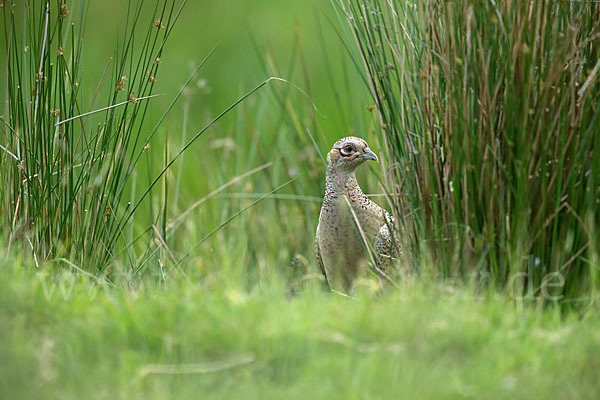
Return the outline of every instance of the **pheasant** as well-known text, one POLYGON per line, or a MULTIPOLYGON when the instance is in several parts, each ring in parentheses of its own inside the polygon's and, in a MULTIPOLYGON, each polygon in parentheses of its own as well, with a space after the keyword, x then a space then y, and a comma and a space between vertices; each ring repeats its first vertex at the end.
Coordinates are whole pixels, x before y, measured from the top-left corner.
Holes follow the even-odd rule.
POLYGON ((365 141, 356 137, 345 137, 336 142, 327 156, 328 165, 327 169, 325 194, 316 232, 316 255, 321 269, 331 289, 347 293, 351 292, 355 278, 364 270, 368 263, 367 246, 373 250, 376 267, 381 270, 390 262, 393 247, 389 227, 393 222, 392 217, 364 194, 358 184, 355 174, 355 169, 368 160, 378 161, 377 156, 369 148, 365 141))

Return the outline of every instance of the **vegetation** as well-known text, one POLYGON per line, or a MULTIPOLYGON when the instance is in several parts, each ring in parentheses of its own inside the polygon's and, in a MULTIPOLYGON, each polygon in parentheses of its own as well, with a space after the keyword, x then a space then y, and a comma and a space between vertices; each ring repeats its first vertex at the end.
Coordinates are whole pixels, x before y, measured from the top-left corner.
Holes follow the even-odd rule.
POLYGON ((141 45, 134 47, 135 33, 142 9, 142 4, 128 6, 124 39, 114 57, 109 60, 90 104, 84 106, 80 82, 84 73, 82 28, 67 23, 71 14, 68 5, 60 3, 31 2, 25 9, 4 11, 5 43, 7 51, 6 112, 3 120, 5 153, 11 156, 2 158, 2 184, 6 189, 2 205, 4 224, 10 229, 9 245, 25 237, 40 263, 62 256, 77 264, 100 266, 113 254, 114 244, 138 203, 124 203, 122 199, 134 169, 155 131, 146 134, 142 128, 160 62, 163 47, 177 17, 172 1, 156 5, 153 16, 155 23, 147 27, 141 45), (106 98, 102 119, 89 118, 93 108, 102 97, 106 98), (19 36, 20 29, 15 10, 24 15, 24 37, 19 36))
MULTIPOLYGON (((7 76, 5 83, 5 107, 1 177, 5 190, 1 199, 3 226, 9 249, 19 248, 26 263, 82 271, 111 280, 113 275, 125 274, 140 280, 145 272, 166 278, 165 270, 184 275, 207 272, 237 256, 253 269, 266 260, 253 249, 264 248, 267 242, 277 249, 273 265, 289 265, 298 247, 304 261, 312 252, 312 238, 304 232, 313 232, 321 189, 319 152, 305 129, 315 131, 315 109, 306 90, 268 78, 279 74, 271 58, 243 93, 234 95, 210 116, 203 107, 192 115, 193 93, 202 98, 207 94, 206 81, 198 76, 214 51, 212 42, 192 68, 175 79, 158 75, 159 66, 170 61, 172 56, 162 57, 176 21, 186 5, 165 0, 150 8, 139 2, 131 2, 118 23, 127 29, 115 38, 117 50, 100 63, 96 55, 83 56, 84 32, 68 22, 87 15, 90 5, 70 8, 60 2, 47 8, 45 2, 32 2, 25 8, 16 5, 4 11, 7 76), (235 108, 238 120, 221 130, 226 134, 190 148, 203 133, 235 108), (271 96, 247 106, 243 101, 269 82, 280 83, 271 96), (227 234, 221 229, 231 218, 240 220, 234 229, 248 233, 226 243, 218 235, 227 234), (277 206, 260 211, 259 219, 241 211, 268 196, 277 206), (285 214, 295 215, 293 224, 303 227, 295 232, 281 225, 264 229, 285 214), (287 183, 293 191, 286 198, 268 195, 287 183), (198 250, 203 245, 220 253, 210 262, 198 250), (241 183, 251 185, 225 198, 222 191, 241 183), (293 108, 291 89, 300 101, 299 111, 293 108), (87 68, 101 76, 97 83, 88 77, 87 68), (152 97, 156 86, 162 81, 160 97, 152 97), (36 79, 40 59, 44 77, 36 79), (182 164, 185 153, 203 154, 189 158, 182 164), (107 103, 96 106, 104 94, 107 103), (200 180, 195 172, 204 171, 200 180)), ((293 69, 285 78, 293 78, 293 69)), ((300 51, 297 44, 293 56, 300 51)))
POLYGON ((585 2, 487 2, 480 4, 461 0, 441 2, 385 1, 341 1, 359 50, 381 126, 381 141, 389 166, 383 179, 401 228, 399 238, 409 265, 417 269, 430 258, 441 275, 466 275, 523 293, 530 299, 544 300, 543 289, 548 282, 563 283, 556 295, 587 302, 600 286, 597 227, 600 223, 600 163, 596 155, 600 144, 600 81, 600 4, 585 2), (518 274, 525 277, 513 286, 510 279, 518 274))
POLYGON ((33 0, 25 3, 0 1, 3 35, 0 55, 2 110, 0 146, 0 398, 115 398, 262 397, 382 397, 597 398, 599 252, 598 247, 599 200, 598 127, 599 4, 564 2, 518 2, 475 4, 467 1, 403 1, 275 2, 270 0, 202 2, 180 0, 75 2, 33 0), (323 155, 340 136, 363 136, 384 162, 358 172, 362 187, 396 216, 400 254, 393 284, 381 284, 375 275, 364 276, 353 299, 326 292, 313 255, 314 234, 324 185, 323 155))
POLYGON ((272 281, 249 292, 243 285, 216 283, 190 286, 181 279, 162 291, 153 287, 117 290, 101 287, 85 278, 64 274, 61 279, 3 271, 0 282, 0 333, 3 339, 0 345, 0 395, 4 398, 198 398, 306 398, 387 398, 408 397, 431 398, 595 398, 600 388, 597 378, 598 314, 580 321, 576 315, 560 316, 558 307, 544 312, 530 308, 518 310, 508 301, 490 298, 477 300, 469 290, 454 290, 411 280, 402 280, 399 290, 380 295, 364 290, 353 300, 322 291, 319 287, 308 288, 288 302, 286 284, 272 281))

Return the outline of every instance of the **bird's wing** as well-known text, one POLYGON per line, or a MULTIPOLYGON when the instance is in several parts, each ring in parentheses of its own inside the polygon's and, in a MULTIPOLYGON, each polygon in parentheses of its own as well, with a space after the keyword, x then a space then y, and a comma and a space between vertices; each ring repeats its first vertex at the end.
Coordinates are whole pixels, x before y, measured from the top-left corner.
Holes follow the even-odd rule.
POLYGON ((373 243, 374 247, 375 256, 376 256, 377 267, 384 271, 391 263, 394 251, 392 238, 387 224, 383 224, 375 238, 373 243))

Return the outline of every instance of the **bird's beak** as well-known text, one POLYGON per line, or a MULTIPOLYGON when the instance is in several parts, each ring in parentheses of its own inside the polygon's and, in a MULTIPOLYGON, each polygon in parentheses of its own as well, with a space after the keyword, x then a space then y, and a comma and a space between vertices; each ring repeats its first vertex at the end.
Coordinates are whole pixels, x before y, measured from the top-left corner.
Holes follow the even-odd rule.
POLYGON ((367 148, 364 149, 364 155, 363 153, 360 157, 363 159, 368 160, 372 160, 378 162, 378 158, 376 154, 367 147, 367 148))

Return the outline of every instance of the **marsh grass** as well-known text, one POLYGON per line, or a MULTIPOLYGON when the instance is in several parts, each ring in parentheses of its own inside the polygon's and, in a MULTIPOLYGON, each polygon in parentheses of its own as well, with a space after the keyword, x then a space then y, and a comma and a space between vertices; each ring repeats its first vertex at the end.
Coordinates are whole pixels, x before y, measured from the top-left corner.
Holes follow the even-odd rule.
POLYGON ((125 29, 114 56, 108 62, 91 100, 86 102, 88 90, 82 83, 88 82, 83 47, 84 17, 87 11, 84 2, 76 14, 64 3, 36 1, 15 5, 6 4, 3 11, 4 49, 6 56, 5 94, 3 128, 3 154, 0 159, 3 190, 0 206, 4 229, 10 234, 9 247, 15 243, 25 244, 24 251, 33 253, 37 264, 59 257, 65 257, 91 271, 104 267, 123 228, 118 222, 132 205, 121 200, 131 185, 130 177, 148 141, 142 129, 160 65, 161 53, 178 14, 173 1, 158 2, 149 14, 140 3, 129 2, 125 10, 125 29), (89 113, 96 109, 103 109, 102 113, 89 113))
POLYGON ((372 97, 388 164, 383 182, 398 222, 399 240, 405 263, 417 269, 430 264, 439 276, 463 276, 494 284, 531 299, 544 301, 546 284, 565 282, 552 292, 558 297, 587 303, 599 289, 597 230, 600 220, 600 164, 598 154, 600 146, 600 5, 595 2, 525 2, 416 1, 342 0, 338 4, 349 25, 348 37, 355 39, 355 60, 362 65, 372 97))

